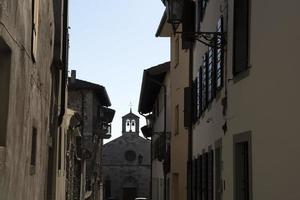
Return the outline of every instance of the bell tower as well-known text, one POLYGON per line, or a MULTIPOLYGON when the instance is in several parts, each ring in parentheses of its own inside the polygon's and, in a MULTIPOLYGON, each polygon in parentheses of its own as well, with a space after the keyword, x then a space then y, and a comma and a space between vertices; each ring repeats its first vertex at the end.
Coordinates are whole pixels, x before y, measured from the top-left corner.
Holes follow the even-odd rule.
POLYGON ((122 134, 131 133, 139 134, 139 117, 136 115, 132 113, 132 109, 130 109, 130 112, 124 116, 122 118, 122 134))

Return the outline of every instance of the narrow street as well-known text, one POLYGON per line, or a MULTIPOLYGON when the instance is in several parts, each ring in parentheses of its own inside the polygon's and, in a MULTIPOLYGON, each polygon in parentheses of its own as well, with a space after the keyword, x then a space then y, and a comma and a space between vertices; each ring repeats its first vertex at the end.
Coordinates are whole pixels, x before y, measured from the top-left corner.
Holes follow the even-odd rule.
POLYGON ((300 84, 299 50, 300 42, 300 1, 258 0, 157 0, 151 1, 131 0, 127 1, 73 0, 0 0, 0 200, 300 200, 299 180, 300 176, 300 146, 299 142, 300 84))

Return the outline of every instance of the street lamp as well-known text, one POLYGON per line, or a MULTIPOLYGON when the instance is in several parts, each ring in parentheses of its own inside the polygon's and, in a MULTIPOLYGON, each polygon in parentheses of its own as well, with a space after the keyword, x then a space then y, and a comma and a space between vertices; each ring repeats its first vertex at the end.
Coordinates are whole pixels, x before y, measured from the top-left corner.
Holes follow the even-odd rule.
POLYGON ((182 21, 183 16, 183 12, 184 0, 166 0, 165 3, 166 3, 167 11, 168 23, 172 24, 173 29, 176 30, 179 25, 182 21))

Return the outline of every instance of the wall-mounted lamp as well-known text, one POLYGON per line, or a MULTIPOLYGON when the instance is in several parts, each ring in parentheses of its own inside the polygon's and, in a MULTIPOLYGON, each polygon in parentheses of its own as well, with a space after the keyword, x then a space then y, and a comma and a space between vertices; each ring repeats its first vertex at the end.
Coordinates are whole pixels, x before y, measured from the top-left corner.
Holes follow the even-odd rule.
POLYGON ((167 12, 167 22, 171 24, 172 25, 174 34, 179 33, 180 35, 181 33, 184 38, 188 38, 190 40, 196 40, 206 45, 206 46, 222 48, 224 41, 224 33, 222 32, 206 32, 198 31, 200 32, 195 31, 195 2, 190 0, 164 0, 167 12), (182 30, 181 32, 177 31, 179 24, 182 24, 182 30))

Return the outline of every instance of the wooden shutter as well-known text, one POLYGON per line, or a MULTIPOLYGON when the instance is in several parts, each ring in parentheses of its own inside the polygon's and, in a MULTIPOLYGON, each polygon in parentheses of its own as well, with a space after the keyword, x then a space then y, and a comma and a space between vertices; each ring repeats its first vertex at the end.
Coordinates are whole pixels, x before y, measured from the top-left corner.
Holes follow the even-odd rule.
MULTIPOLYGON (((220 90, 223 86, 223 79, 224 53, 223 45, 221 46, 217 46, 219 47, 215 48, 215 65, 214 63, 215 69, 215 86, 216 90, 220 90)), ((218 21, 217 30, 217 32, 221 33, 224 32, 223 25, 223 17, 220 17, 218 21)), ((222 44, 223 40, 222 36, 217 36, 217 44, 222 44)))
POLYGON ((188 128, 191 123, 191 104, 190 106, 191 102, 191 89, 190 87, 186 87, 185 89, 184 87, 184 126, 188 128))
POLYGON ((192 180, 191 177, 192 177, 191 170, 192 162, 190 159, 187 163, 187 191, 188 195, 186 196, 188 196, 188 200, 191 200, 192 195, 192 191, 191 184, 192 186, 191 182, 192 180))
POLYGON ((216 200, 221 200, 222 196, 222 186, 221 169, 221 147, 219 147, 215 149, 215 190, 216 200))
POLYGON ((213 200, 214 198, 214 172, 213 174, 214 170, 214 152, 212 149, 209 153, 208 158, 208 198, 209 200, 213 200))
POLYGON ((248 200, 250 199, 249 186, 249 157, 248 142, 246 141, 244 142, 240 142, 235 144, 235 199, 238 200, 248 200))
POLYGON ((202 112, 204 112, 206 108, 207 104, 207 71, 206 73, 207 67, 206 69, 207 57, 205 53, 205 56, 203 58, 202 75, 202 95, 201 93, 202 99, 202 112))
POLYGON ((33 0, 32 3, 32 55, 34 62, 36 62, 37 54, 37 48, 38 38, 39 20, 39 1, 41 0, 33 0))
POLYGON ((234 41, 233 48, 233 74, 235 75, 246 70, 248 67, 248 57, 249 35, 249 0, 235 0, 234 3, 234 26, 233 43, 234 41))
POLYGON ((193 122, 194 124, 197 120, 197 86, 196 88, 197 84, 197 80, 196 78, 193 82, 193 112, 192 110, 193 114, 193 122))
POLYGON ((209 47, 207 62, 207 100, 209 104, 213 99, 215 96, 214 91, 214 66, 213 68, 214 62, 214 52, 212 47, 209 47))
POLYGON ((202 70, 201 66, 198 73, 199 81, 199 85, 198 89, 199 93, 199 97, 198 101, 200 102, 198 102, 199 106, 199 113, 198 118, 200 118, 202 114, 203 109, 202 108, 202 70))
POLYGON ((183 34, 181 35, 182 37, 182 49, 188 49, 193 46, 194 40, 194 34, 190 34, 195 32, 195 2, 193 1, 185 1, 183 11, 183 17, 182 28, 183 34))
POLYGON ((198 200, 202 200, 202 156, 199 156, 198 159, 197 169, 198 171, 197 175, 198 185, 197 194, 198 200))
POLYGON ((208 200, 208 153, 204 153, 203 155, 202 172, 202 199, 204 200, 208 200))
POLYGON ((196 175, 195 177, 196 173, 196 161, 195 158, 192 162, 192 199, 195 200, 196 200, 196 175))

